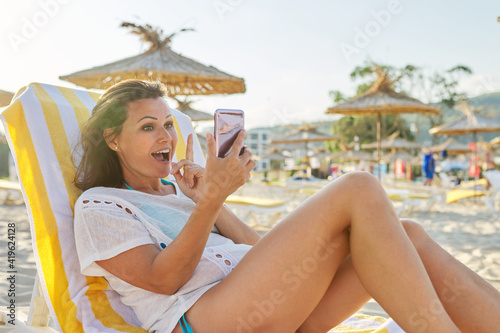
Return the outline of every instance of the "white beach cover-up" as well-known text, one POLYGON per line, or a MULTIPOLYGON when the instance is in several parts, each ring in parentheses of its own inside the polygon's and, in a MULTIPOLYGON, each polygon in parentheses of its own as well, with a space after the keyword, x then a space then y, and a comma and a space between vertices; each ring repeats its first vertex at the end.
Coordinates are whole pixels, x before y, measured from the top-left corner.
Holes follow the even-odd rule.
POLYGON ((75 240, 82 273, 91 276, 104 276, 111 286, 121 297, 121 301, 132 308, 141 322, 144 329, 160 332, 171 332, 182 315, 208 290, 231 272, 231 271, 252 246, 242 244, 237 244, 217 233, 216 227, 210 235, 201 259, 190 280, 173 295, 157 294, 131 285, 111 274, 96 264, 96 261, 108 259, 140 245, 155 244, 160 250, 168 245, 180 231, 191 214, 195 203, 183 195, 175 183, 177 195, 157 196, 137 191, 100 187, 89 189, 81 195, 75 206, 75 240))

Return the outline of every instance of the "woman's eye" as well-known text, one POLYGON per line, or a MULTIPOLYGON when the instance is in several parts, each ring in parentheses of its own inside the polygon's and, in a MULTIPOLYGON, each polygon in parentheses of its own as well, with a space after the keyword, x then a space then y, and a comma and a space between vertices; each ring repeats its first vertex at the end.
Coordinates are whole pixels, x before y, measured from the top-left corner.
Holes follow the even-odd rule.
POLYGON ((153 128, 153 126, 151 125, 146 125, 142 127, 143 130, 148 131, 152 130, 153 128))
POLYGON ((167 123, 163 126, 167 129, 172 128, 173 127, 173 123, 167 123))

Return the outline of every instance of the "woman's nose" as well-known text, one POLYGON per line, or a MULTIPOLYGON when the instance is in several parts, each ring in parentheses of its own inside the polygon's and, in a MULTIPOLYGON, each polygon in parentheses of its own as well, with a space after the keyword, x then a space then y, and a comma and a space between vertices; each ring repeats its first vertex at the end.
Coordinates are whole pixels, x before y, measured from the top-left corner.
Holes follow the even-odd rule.
POLYGON ((171 141, 172 137, 167 129, 163 128, 162 128, 158 136, 158 141, 161 142, 168 141, 166 142, 171 141))

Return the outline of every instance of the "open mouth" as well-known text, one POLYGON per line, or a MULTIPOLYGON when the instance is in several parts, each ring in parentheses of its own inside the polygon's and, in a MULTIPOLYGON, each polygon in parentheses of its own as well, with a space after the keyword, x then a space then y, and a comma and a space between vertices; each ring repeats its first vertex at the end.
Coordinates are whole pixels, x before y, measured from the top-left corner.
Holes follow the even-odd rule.
POLYGON ((151 154, 155 159, 162 162, 166 162, 170 161, 170 151, 169 149, 165 149, 151 154))

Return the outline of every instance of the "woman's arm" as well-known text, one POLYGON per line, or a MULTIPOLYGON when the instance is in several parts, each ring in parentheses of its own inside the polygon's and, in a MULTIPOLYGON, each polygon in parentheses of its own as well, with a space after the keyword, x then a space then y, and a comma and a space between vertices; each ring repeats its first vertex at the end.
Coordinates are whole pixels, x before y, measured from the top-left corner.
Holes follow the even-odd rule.
MULTIPOLYGON (((237 159, 235 154, 222 159, 215 156, 215 148, 214 146, 213 156, 207 157, 207 166, 206 170, 193 163, 193 141, 191 136, 188 136, 186 148, 186 159, 180 161, 174 165, 171 172, 175 177, 177 182, 183 193, 197 203, 199 195, 205 191, 213 194, 217 194, 217 188, 221 183, 232 182, 242 183, 241 175, 245 176, 244 182, 248 179, 249 173, 256 164, 251 159, 251 153, 247 148, 243 155, 237 159), (241 173, 240 167, 245 166, 245 172, 241 173), (184 174, 180 173, 180 168, 184 168, 184 174), (230 162, 230 157, 236 164, 225 162, 230 162), (210 176, 204 176, 205 172, 210 176), (205 185, 206 180, 209 184, 205 185)), ((217 219, 215 223, 221 234, 237 243, 254 245, 261 237, 251 228, 244 223, 225 206, 220 211, 217 219)), ((240 142, 235 140, 234 146, 240 149, 240 142)), ((210 135, 206 140, 212 142, 214 138, 210 135)), ((239 137, 241 139, 246 133, 242 132, 239 137)))
POLYGON ((198 265, 210 233, 222 204, 222 200, 218 204, 210 200, 201 199, 188 220, 185 226, 171 244, 161 251, 154 245, 150 244, 137 247, 121 253, 115 257, 96 262, 103 268, 112 274, 130 284, 156 293, 172 295, 187 282, 198 265))
POLYGON ((230 209, 225 206, 223 206, 219 213, 218 217, 215 224, 221 234, 222 235, 230 239, 237 244, 244 244, 253 245, 260 239, 260 235, 253 229, 246 224, 237 217, 230 209))

